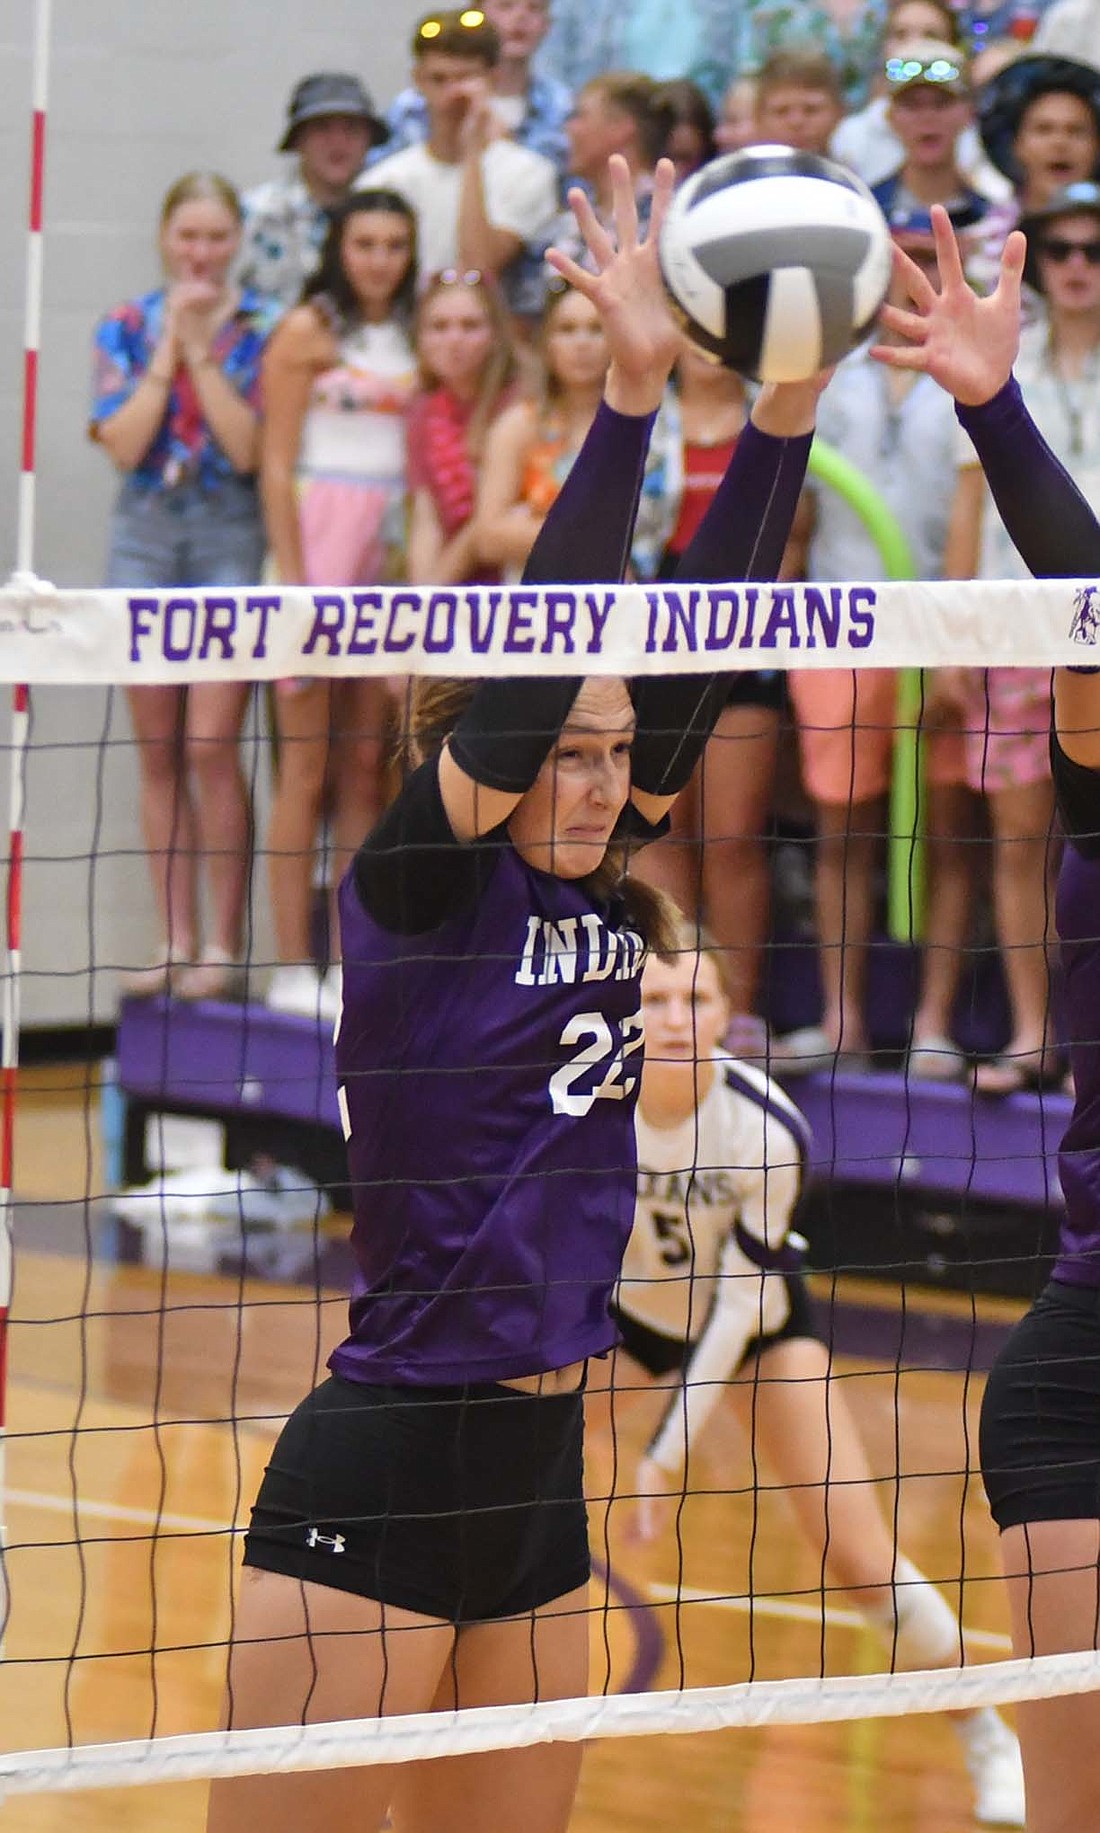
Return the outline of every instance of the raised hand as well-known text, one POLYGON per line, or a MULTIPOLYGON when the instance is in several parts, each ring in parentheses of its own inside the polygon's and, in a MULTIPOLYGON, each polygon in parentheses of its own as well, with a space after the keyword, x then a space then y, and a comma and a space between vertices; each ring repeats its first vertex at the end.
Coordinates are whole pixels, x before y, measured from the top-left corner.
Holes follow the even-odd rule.
POLYGON ((180 280, 171 288, 168 304, 168 321, 188 363, 195 364, 208 356, 217 330, 224 295, 221 289, 208 280, 180 280))
POLYGON ((477 78, 471 80, 467 88, 467 107, 463 117, 459 137, 460 150, 464 157, 480 156, 494 140, 503 137, 504 130, 493 106, 491 91, 487 79, 477 78))
POLYGON ((904 341, 897 345, 876 345, 872 355, 887 365, 928 374, 964 405, 978 405, 993 398, 1009 379, 1019 344, 1021 279, 1026 252, 1026 238, 1017 230, 1008 237, 1002 256, 997 288, 988 298, 976 295, 966 281, 958 245, 945 208, 936 204, 931 211, 941 289, 938 293, 926 274, 899 249, 894 250, 895 263, 914 310, 889 305, 882 307, 881 322, 904 341))
POLYGON ((580 190, 571 191, 568 200, 596 270, 593 274, 555 248, 547 250, 547 261, 568 283, 586 296, 599 311, 612 356, 605 392, 609 404, 625 413, 642 414, 657 407, 680 347, 680 335, 670 311, 658 264, 657 241, 672 195, 675 171, 670 161, 661 159, 656 168, 648 232, 640 237, 633 182, 626 160, 615 154, 608 162, 612 189, 614 234, 600 223, 587 196, 580 190))

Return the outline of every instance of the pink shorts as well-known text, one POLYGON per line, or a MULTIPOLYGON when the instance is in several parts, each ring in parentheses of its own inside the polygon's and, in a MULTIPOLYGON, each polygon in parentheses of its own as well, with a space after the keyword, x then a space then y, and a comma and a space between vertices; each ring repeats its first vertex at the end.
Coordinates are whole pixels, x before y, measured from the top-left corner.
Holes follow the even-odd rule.
MULTIPOLYGON (((897 719, 897 673, 893 670, 835 670, 792 671, 788 683, 798 723, 803 779, 807 793, 818 803, 837 806, 868 801, 884 795, 890 786, 897 719)), ((963 733, 958 728, 941 727, 924 734, 924 766, 926 781, 939 787, 960 784, 966 780, 963 733)))
POLYGON ((1051 718, 1051 669, 998 667, 990 670, 967 670, 968 694, 965 713, 966 779, 972 789, 986 793, 1043 782, 1050 776, 1049 737, 1051 718))

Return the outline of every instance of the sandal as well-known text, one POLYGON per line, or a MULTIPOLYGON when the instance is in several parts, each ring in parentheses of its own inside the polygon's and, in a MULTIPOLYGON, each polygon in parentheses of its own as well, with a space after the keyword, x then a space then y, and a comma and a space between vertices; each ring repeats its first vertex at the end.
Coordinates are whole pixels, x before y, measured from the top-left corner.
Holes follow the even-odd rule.
POLYGON ((1001 1053, 988 1061, 975 1066, 972 1077, 972 1085, 975 1093, 999 1097, 1020 1093, 1036 1094, 1060 1090, 1063 1080, 1063 1073, 1054 1052, 1042 1050, 1020 1054, 1001 1053))
POLYGON ((907 1058, 907 1070, 909 1075, 917 1079, 942 1082, 955 1081, 962 1077, 966 1068, 966 1055, 951 1038, 943 1034, 932 1034, 919 1040, 915 1039, 910 1046, 907 1058))
POLYGON ((721 1048, 731 1056, 742 1061, 767 1061, 769 1054, 769 1035, 765 1020, 753 1014, 735 1013, 731 1017, 721 1040, 721 1048))
POLYGON ((174 955, 166 945, 162 945, 162 950, 155 959, 146 966, 122 973, 119 978, 119 991, 122 996, 128 998, 153 998, 170 994, 174 990, 177 977, 186 970, 186 957, 174 955))
POLYGON ((207 945, 198 962, 178 972, 173 978, 172 991, 179 998, 192 1001, 204 1000, 223 1001, 240 998, 243 990, 243 970, 232 955, 215 945, 207 945))

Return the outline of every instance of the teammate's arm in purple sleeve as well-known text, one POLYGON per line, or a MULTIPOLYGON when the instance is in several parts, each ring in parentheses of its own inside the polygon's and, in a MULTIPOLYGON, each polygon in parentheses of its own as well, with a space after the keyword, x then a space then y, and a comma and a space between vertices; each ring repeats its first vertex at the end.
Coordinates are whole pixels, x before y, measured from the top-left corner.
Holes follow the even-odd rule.
MULTIPOLYGON (((769 581, 777 577, 805 478, 812 436, 778 438, 762 431, 750 421, 739 438, 731 462, 697 532, 678 564, 677 577, 690 581, 769 581)), ((731 675, 643 677, 631 684, 638 726, 631 755, 633 788, 653 797, 673 797, 686 786, 726 701, 731 675)))
POLYGON ((989 401, 977 406, 956 405, 957 417, 972 441, 1004 525, 1026 565, 1035 577, 1076 578, 1100 574, 1100 524, 1073 480, 1046 443, 1027 410, 1018 383, 1013 378, 989 401))
MULTIPOLYGON (((1029 570, 1037 577, 1086 578, 1100 574, 1100 524, 1070 475, 1050 449, 1029 414, 1017 382, 1012 377, 990 401, 973 407, 956 403, 957 418, 972 440, 1004 525, 1029 570)), ((1094 769, 1100 765, 1100 685, 1094 667, 1058 668, 1054 678, 1055 726, 1068 759, 1094 769)))

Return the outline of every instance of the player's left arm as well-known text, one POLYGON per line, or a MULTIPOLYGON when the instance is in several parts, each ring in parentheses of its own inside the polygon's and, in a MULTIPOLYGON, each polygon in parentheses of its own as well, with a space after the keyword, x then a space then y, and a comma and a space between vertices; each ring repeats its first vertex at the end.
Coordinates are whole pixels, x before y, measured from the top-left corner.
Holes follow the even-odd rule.
MULTIPOLYGON (((584 193, 571 193, 571 201, 597 271, 590 274, 553 249, 547 259, 595 305, 605 329, 611 359, 599 408, 580 452, 542 526, 524 568, 523 583, 618 582, 625 574, 652 425, 680 342, 666 303, 656 256, 656 237, 672 193, 673 169, 668 161, 658 162, 649 231, 640 233, 631 177, 626 161, 617 155, 608 163, 614 195, 615 239, 598 222, 584 193)), ((441 754, 438 781, 454 835, 461 841, 474 839, 506 821, 535 778, 566 719, 580 685, 579 677, 484 681, 441 754)))

